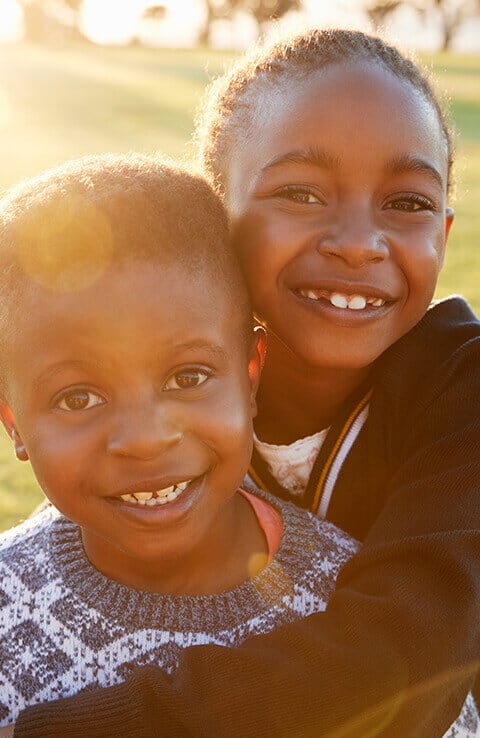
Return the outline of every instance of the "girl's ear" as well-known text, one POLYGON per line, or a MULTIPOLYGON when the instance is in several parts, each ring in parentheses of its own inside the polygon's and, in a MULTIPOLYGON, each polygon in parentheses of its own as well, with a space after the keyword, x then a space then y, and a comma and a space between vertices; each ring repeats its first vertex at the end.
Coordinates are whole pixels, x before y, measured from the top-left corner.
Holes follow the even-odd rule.
POLYGON ((0 419, 5 428, 7 433, 13 441, 16 455, 19 460, 26 461, 29 459, 25 446, 17 429, 12 411, 9 405, 4 400, 0 398, 0 419))
POLYGON ((264 364, 266 347, 266 333, 264 327, 256 325, 254 329, 254 335, 252 349, 248 365, 248 372, 251 388, 251 401, 252 417, 256 416, 257 412, 256 395, 260 381, 261 373, 264 364))
POLYGON ((447 240, 449 235, 450 229, 454 219, 454 211, 452 208, 448 207, 446 208, 445 219, 445 243, 447 240))

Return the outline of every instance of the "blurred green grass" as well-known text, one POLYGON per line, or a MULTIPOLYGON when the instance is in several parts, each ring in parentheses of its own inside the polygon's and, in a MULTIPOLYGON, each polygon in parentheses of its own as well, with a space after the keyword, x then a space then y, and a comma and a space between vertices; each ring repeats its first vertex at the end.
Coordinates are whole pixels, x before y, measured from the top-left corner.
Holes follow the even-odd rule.
MULTIPOLYGON (((0 47, 0 190, 65 159, 89 153, 108 151, 123 152, 133 150, 162 153, 187 159, 191 154, 188 144, 193 124, 193 114, 207 82, 222 71, 233 56, 218 51, 194 50, 154 50, 142 48, 109 48, 86 45, 63 48, 48 48, 22 44, 0 47)), ((458 135, 457 145, 455 223, 450 236, 447 261, 438 286, 437 297, 460 292, 480 314, 480 253, 476 241, 480 230, 480 55, 444 55, 425 58, 437 78, 442 95, 448 100, 458 135)), ((26 517, 42 498, 29 466, 16 461, 8 437, 0 433, 0 530, 10 527, 26 517)))

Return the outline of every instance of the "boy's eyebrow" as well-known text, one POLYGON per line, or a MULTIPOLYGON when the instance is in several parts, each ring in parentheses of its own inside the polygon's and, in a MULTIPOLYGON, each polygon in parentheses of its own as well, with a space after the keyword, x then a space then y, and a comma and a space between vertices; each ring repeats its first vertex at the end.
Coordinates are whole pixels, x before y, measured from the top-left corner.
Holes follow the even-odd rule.
MULTIPOLYGON (((33 384, 35 389, 39 389, 41 385, 50 380, 57 374, 67 369, 91 369, 95 362, 79 360, 71 360, 67 359, 53 364, 43 371, 39 376, 34 379, 33 384)), ((223 347, 212 344, 202 339, 177 344, 172 347, 175 352, 180 352, 193 349, 201 350, 218 360, 224 360, 228 359, 228 353, 223 347)), ((96 363, 97 367, 101 365, 96 363)))
POLYGON ((386 171, 393 174, 400 174, 404 172, 417 172, 425 174, 431 178, 437 184, 442 188, 444 187, 444 179, 438 170, 427 160, 420 157, 416 157, 408 154, 404 154, 393 158, 386 167, 386 171))
POLYGON ((67 359, 67 360, 60 361, 49 366, 37 377, 33 381, 34 388, 37 389, 43 384, 48 381, 57 374, 67 369, 85 369, 92 366, 92 361, 87 362, 82 360, 67 359))
POLYGON ((185 343, 175 344, 173 348, 175 352, 180 352, 193 349, 201 350, 209 354, 214 358, 224 360, 228 358, 228 352, 222 347, 201 339, 183 342, 185 343))
POLYGON ((306 149, 297 149, 275 157, 262 168, 262 172, 264 172, 281 165, 289 163, 314 166, 324 169, 333 169, 339 165, 339 158, 334 157, 324 150, 318 147, 309 147, 306 149))

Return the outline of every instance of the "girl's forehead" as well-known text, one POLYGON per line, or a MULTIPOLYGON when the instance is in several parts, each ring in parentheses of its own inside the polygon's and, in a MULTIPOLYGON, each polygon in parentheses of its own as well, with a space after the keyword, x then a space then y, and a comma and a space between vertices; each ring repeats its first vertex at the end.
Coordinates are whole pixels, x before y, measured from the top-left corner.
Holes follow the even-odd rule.
MULTIPOLYGON (((424 118, 426 112, 432 113, 439 130, 440 124, 437 112, 432 103, 421 89, 410 80, 394 74, 382 64, 371 60, 364 60, 355 62, 349 61, 334 64, 308 72, 300 70, 292 70, 292 76, 279 76, 275 84, 266 86, 260 83, 256 91, 256 100, 253 106, 255 124, 262 128, 267 127, 280 120, 283 127, 313 116, 320 120, 333 112, 342 113, 347 109, 357 114, 359 119, 367 120, 374 110, 402 109, 402 116, 424 118)), ((356 123, 350 113, 349 118, 351 124, 356 123)))
MULTIPOLYGON (((279 79, 276 85, 263 86, 263 96, 260 103, 255 105, 249 133, 232 153, 227 180, 227 200, 231 200, 237 187, 249 187, 265 168, 283 157, 293 159, 304 150, 320 149, 334 158, 356 160, 361 167, 364 157, 371 158, 372 150, 378 161, 404 156, 428 156, 439 170, 446 184, 448 163, 447 146, 436 110, 425 94, 408 80, 397 77, 382 65, 366 62, 336 64, 293 78, 279 79)), ((260 100, 260 86, 256 92, 260 100)))

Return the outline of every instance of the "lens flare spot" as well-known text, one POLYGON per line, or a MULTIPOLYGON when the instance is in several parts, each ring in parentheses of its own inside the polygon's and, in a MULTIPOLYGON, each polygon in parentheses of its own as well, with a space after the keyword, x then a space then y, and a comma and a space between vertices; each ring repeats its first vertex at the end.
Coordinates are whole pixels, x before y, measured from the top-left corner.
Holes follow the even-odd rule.
POLYGON ((75 196, 69 195, 68 198, 57 197, 56 201, 49 201, 43 214, 41 206, 32 209, 32 217, 16 229, 15 235, 18 245, 17 253, 20 264, 26 274, 40 285, 54 291, 65 292, 78 291, 86 288, 99 279, 111 262, 113 251, 113 237, 109 220, 100 209, 80 195, 75 196))
POLYGON ((249 560, 248 565, 248 569, 249 577, 252 578, 259 574, 261 570, 265 568, 268 562, 268 555, 262 552, 252 554, 249 560))

